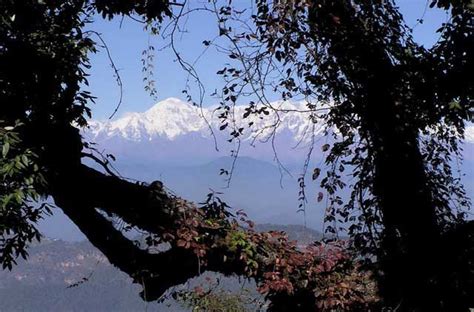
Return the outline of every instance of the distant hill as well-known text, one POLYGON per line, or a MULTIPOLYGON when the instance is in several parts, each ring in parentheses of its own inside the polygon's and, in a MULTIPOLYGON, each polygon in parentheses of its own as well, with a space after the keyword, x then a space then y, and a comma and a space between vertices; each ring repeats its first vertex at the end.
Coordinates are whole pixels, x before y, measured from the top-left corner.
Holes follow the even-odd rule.
MULTIPOLYGON (((220 157, 214 160, 199 165, 163 166, 157 164, 145 163, 121 162, 120 157, 115 165, 123 176, 145 181, 161 180, 171 191, 186 199, 198 203, 203 202, 210 191, 220 192, 219 196, 232 207, 232 211, 243 209, 254 222, 261 224, 265 223, 280 224, 304 224, 304 215, 298 212, 298 192, 297 173, 292 176, 281 173, 277 166, 273 163, 248 157, 238 157, 230 184, 227 188, 226 176, 220 175, 220 169, 230 169, 234 159, 230 157, 220 157)), ((82 236, 71 222, 57 210, 55 210, 56 216, 45 220, 41 228, 46 236, 52 237, 79 240, 82 236)), ((306 212, 306 222, 309 227, 320 229, 325 209, 324 205, 325 201, 318 203, 315 198, 318 189, 317 183, 307 180, 309 199, 306 212)))
MULTIPOLYGON (((30 255, 28 261, 22 261, 11 271, 0 271, 0 312, 15 312, 20 311, 29 312, 104 311, 144 311, 145 303, 137 296, 140 288, 132 283, 128 276, 113 267, 101 253, 90 244, 86 242, 68 242, 56 240, 45 240, 29 249, 30 255)), ((183 311, 178 304, 171 302, 173 309, 162 309, 166 311, 183 311)), ((160 305, 154 304, 147 304, 155 312, 160 305)))
POLYGON ((310 244, 323 238, 323 234, 320 232, 310 228, 304 226, 298 225, 287 225, 265 224, 256 225, 255 229, 260 232, 275 231, 282 231, 287 234, 290 241, 297 241, 301 245, 305 245, 310 244))
MULTIPOLYGON (((221 169, 230 170, 233 161, 232 157, 222 157, 199 166, 168 168, 162 171, 159 177, 166 185, 182 197, 201 203, 205 197, 211 190, 222 193, 218 195, 234 209, 243 209, 251 219, 258 223, 293 224, 303 224, 304 219, 302 214, 296 212, 298 208, 298 185, 296 179, 280 172, 277 166, 268 162, 248 157, 239 157, 236 162, 232 177, 228 188, 226 180, 229 176, 219 175, 221 169)), ((324 209, 315 200, 307 214, 310 226, 316 226, 321 219, 324 209)))
MULTIPOLYGON (((30 255, 28 261, 22 261, 10 271, 0 271, 0 312, 15 312, 19 311, 30 312, 64 312, 127 311, 160 311, 181 312, 188 311, 179 303, 170 299, 160 304, 156 303, 144 303, 138 296, 141 287, 132 283, 129 277, 112 266, 102 254, 88 242, 67 242, 59 240, 44 239, 41 243, 33 245, 29 250, 30 255)), ((291 240, 297 240, 302 244, 306 244, 322 238, 320 232, 297 225, 287 225, 263 224, 255 226, 257 231, 267 231, 274 230, 287 232, 291 240)), ((221 278, 220 286, 231 291, 240 289, 243 284, 236 278, 221 278)), ((253 290, 256 296, 255 285, 247 282, 245 286, 253 290)), ((203 278, 190 282, 194 284, 203 283, 203 278)), ((215 274, 207 274, 214 277, 218 276, 215 274)))

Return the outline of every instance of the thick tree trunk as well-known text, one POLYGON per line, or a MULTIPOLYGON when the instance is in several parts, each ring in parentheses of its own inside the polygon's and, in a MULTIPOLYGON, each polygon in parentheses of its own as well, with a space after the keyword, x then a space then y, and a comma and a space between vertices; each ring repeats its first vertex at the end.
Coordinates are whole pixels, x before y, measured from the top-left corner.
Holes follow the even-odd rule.
POLYGON ((393 63, 384 43, 377 40, 366 28, 351 1, 319 1, 314 3, 309 16, 309 22, 314 28, 315 40, 325 40, 330 54, 334 56, 342 72, 354 86, 350 93, 345 95, 354 105, 354 111, 361 119, 361 135, 367 138, 371 144, 369 151, 374 160, 375 172, 373 190, 377 198, 384 225, 381 253, 379 257, 382 274, 380 281, 381 292, 386 304, 392 307, 399 307, 399 311, 440 311, 439 300, 435 285, 438 264, 435 250, 440 241, 440 232, 436 220, 436 208, 431 196, 424 165, 418 142, 418 130, 406 118, 410 116, 403 110, 408 106, 401 102, 403 98, 396 90, 402 76, 399 68, 393 63))
POLYGON ((398 307, 402 311, 411 311, 417 309, 424 311, 441 310, 439 288, 437 284, 439 264, 436 252, 440 245, 441 230, 438 225, 436 215, 436 206, 433 200, 425 167, 419 144, 419 131, 408 119, 410 114, 403 111, 408 107, 394 90, 396 90, 398 75, 397 71, 380 51, 368 49, 360 59, 365 61, 370 73, 365 81, 366 102, 355 99, 363 109, 359 114, 371 141, 370 151, 374 160, 374 172, 373 191, 378 200, 384 227, 380 262, 383 273, 380 282, 382 296, 390 307, 398 307))
POLYGON ((441 310, 437 303, 439 299, 435 280, 439 263, 436 250, 440 245, 440 230, 437 224, 435 212, 435 205, 432 200, 424 167, 417 141, 417 135, 409 130, 404 131, 402 125, 390 122, 380 115, 378 122, 381 126, 373 135, 375 143, 373 147, 375 162, 374 192, 377 197, 382 213, 384 228, 381 261, 383 272, 381 287, 382 294, 390 306, 400 306, 402 311, 416 307, 424 311, 441 310))

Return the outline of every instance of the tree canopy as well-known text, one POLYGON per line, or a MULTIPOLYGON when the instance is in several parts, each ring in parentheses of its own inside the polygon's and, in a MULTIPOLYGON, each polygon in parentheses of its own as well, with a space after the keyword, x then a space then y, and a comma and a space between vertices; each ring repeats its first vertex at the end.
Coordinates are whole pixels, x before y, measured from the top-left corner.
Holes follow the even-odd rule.
MULTIPOLYGON (((247 89, 254 91, 269 108, 277 110, 265 99, 269 89, 281 93, 283 99, 304 98, 310 111, 314 111, 314 121, 323 120, 328 126, 328 134, 333 136, 335 141, 325 162, 332 168, 320 182, 330 196, 329 213, 326 217, 329 231, 337 231, 332 222, 350 223, 349 231, 359 251, 377 254, 382 294, 391 306, 420 305, 427 309, 438 310, 440 306, 419 294, 418 289, 430 289, 441 297, 444 280, 441 271, 445 259, 440 260, 439 253, 444 253, 441 235, 463 223, 469 202, 459 179, 453 175, 453 158, 460 158, 465 122, 472 119, 472 79, 468 73, 472 68, 473 12, 470 1, 432 1, 430 5, 450 11, 451 19, 439 29, 440 39, 432 48, 425 48, 415 42, 394 2, 390 1, 371 3, 363 1, 284 1, 276 3, 257 1, 257 13, 251 16, 257 28, 240 32, 247 20, 240 11, 220 10, 220 27, 233 44, 228 55, 241 61, 240 68, 225 68, 222 73, 229 83, 223 97, 222 110, 226 112, 247 89), (352 196, 344 202, 337 191, 345 187, 342 175, 347 166, 357 180, 352 186, 352 196)), ((249 114, 262 114, 250 104, 249 114)), ((223 113, 224 123, 229 118, 223 113)))
MULTIPOLYGON (((430 5, 448 11, 451 18, 439 30, 440 40, 430 49, 416 43, 393 1, 273 1, 256 0, 251 14, 233 7, 232 1, 210 1, 205 9, 216 14, 221 36, 230 40, 229 57, 238 63, 219 72, 228 83, 222 91, 221 116, 224 128, 231 122, 231 107, 249 92, 258 97, 259 103, 250 102, 246 115, 264 116, 271 107, 264 96, 270 88, 286 99, 301 96, 306 99, 308 110, 314 112, 314 122, 324 121, 335 143, 322 147, 329 152, 326 161, 331 168, 320 181, 330 197, 326 221, 346 223, 352 239, 351 248, 373 262, 370 267, 377 279, 383 305, 405 311, 466 311, 472 304, 473 225, 464 220, 469 201, 458 178, 453 175, 452 159, 460 156, 465 124, 473 118, 473 88, 474 8, 471 0, 433 0, 430 5), (345 185, 341 177, 343 170, 350 170, 355 180, 349 200, 345 202, 337 193, 345 185)), ((96 153, 92 144, 83 140, 79 128, 86 126, 94 96, 86 90, 90 53, 97 53, 94 32, 83 30, 96 13, 107 19, 122 15, 140 18, 153 33, 165 19, 179 19, 185 4, 159 0, 150 1, 48 0, 5 1, 0 2, 0 136, 2 155, 0 162, 0 260, 5 268, 11 268, 18 256, 27 257, 27 244, 40 235, 34 224, 51 210, 47 205, 34 205, 41 198, 50 197, 110 261, 144 287, 142 295, 145 300, 156 300, 169 288, 208 270, 254 278, 271 303, 270 309, 276 311, 322 309, 366 310, 379 304, 369 274, 363 270, 362 262, 337 243, 299 249, 280 233, 256 233, 244 214, 231 215, 225 204, 211 195, 201 208, 168 193, 160 181, 149 184, 129 181, 110 171, 108 157, 96 153), (139 247, 109 221, 110 216, 119 218, 131 227, 148 233, 147 248, 139 247), (104 168, 101 172, 83 164, 83 158, 91 158, 104 168), (156 254, 151 248, 166 243, 170 247, 156 254)), ((243 129, 235 129, 231 136, 237 141, 243 129)), ((317 167, 312 174, 316 180, 322 172, 317 167)), ((337 227, 328 226, 329 231, 337 232, 337 227)))

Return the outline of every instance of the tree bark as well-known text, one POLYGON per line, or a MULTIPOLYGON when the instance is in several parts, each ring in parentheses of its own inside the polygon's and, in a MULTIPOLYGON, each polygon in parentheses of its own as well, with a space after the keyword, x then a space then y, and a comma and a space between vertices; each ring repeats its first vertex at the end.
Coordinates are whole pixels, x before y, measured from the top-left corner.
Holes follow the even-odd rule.
POLYGON ((334 55, 341 71, 354 86, 353 93, 345 96, 354 104, 356 114, 362 119, 361 135, 368 137, 371 144, 369 152, 374 158, 375 174, 373 184, 373 191, 378 200, 384 226, 381 253, 379 258, 383 274, 380 279, 380 288, 386 304, 404 311, 415 309, 422 311, 432 311, 440 309, 434 281, 436 277, 438 264, 435 250, 440 241, 440 230, 436 220, 435 205, 431 197, 424 165, 418 143, 418 130, 405 120, 402 100, 396 93, 396 86, 400 78, 399 69, 392 62, 385 46, 368 33, 350 1, 317 1, 313 6, 309 18, 317 41, 321 37, 326 38, 330 55, 334 55), (333 19, 337 16, 337 24, 333 19))

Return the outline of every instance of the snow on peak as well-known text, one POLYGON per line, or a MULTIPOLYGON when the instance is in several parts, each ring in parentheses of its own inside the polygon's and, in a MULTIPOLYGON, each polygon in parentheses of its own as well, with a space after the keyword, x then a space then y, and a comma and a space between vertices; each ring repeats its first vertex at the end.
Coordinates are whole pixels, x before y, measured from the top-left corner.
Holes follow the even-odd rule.
MULTIPOLYGON (((88 129, 85 134, 88 138, 97 141, 114 137, 136 142, 148 141, 158 138, 173 140, 191 133, 206 138, 211 136, 209 126, 218 134, 221 123, 214 107, 197 107, 177 98, 169 98, 157 103, 143 113, 133 112, 127 113, 122 117, 112 121, 90 121, 88 129)), ((251 114, 247 119, 243 118, 246 106, 234 106, 233 114, 228 121, 235 120, 235 124, 229 124, 225 131, 230 131, 243 127, 244 131, 242 139, 247 140, 264 140, 273 134, 274 126, 277 125, 277 133, 285 133, 293 138, 297 142, 303 141, 308 143, 313 134, 317 135, 322 133, 325 126, 321 123, 312 123, 309 111, 304 102, 277 101, 270 104, 271 106, 268 110, 271 114, 261 117, 251 114), (278 115, 271 109, 279 110, 278 115), (249 127, 249 123, 254 124, 249 127)), ((474 125, 470 124, 466 127, 465 138, 466 143, 474 143, 474 125)))
POLYGON ((129 140, 136 141, 149 140, 158 136, 173 139, 180 135, 191 132, 200 132, 204 127, 204 121, 200 113, 198 108, 176 98, 170 98, 159 102, 143 113, 127 113, 122 117, 113 121, 108 121, 102 122, 94 121, 90 122, 89 131, 94 138, 112 137, 117 136, 129 140))
POLYGON ((172 113, 188 112, 193 109, 193 106, 177 98, 171 97, 159 102, 154 105, 143 114, 145 114, 149 116, 158 115, 165 112, 174 112, 172 113))
POLYGON ((469 125, 471 126, 467 126, 465 132, 465 141, 468 143, 474 143, 474 125, 469 125))
MULTIPOLYGON (((128 113, 116 120, 103 122, 91 121, 89 125, 89 134, 95 139, 118 137, 133 141, 151 140, 157 137, 173 140, 183 135, 195 133, 203 137, 210 136, 209 124, 213 129, 218 129, 221 124, 213 107, 199 108, 177 98, 169 98, 155 104, 149 109, 141 113, 128 113)), ((310 132, 315 130, 303 103, 293 103, 282 101, 271 103, 271 107, 285 111, 277 116, 273 113, 263 118, 251 115, 244 120, 245 106, 236 106, 233 111, 233 115, 231 119, 235 120, 235 128, 246 127, 250 122, 254 123, 252 130, 247 128, 243 139, 252 139, 256 136, 263 139, 272 133, 272 125, 278 122, 277 132, 289 131, 297 141, 301 140, 310 132)), ((323 125, 317 124, 316 132, 322 132, 323 125)), ((230 124, 229 129, 234 128, 230 124)))
POLYGON ((205 127, 205 122, 202 117, 200 109, 176 98, 170 98, 155 104, 152 108, 141 114, 142 122, 144 125, 146 133, 150 138, 157 135, 166 137, 169 139, 173 139, 180 135, 192 132, 201 132, 205 127))

